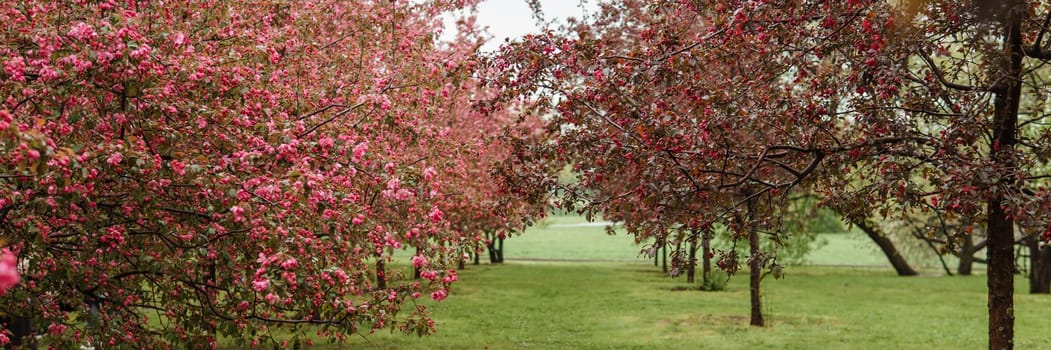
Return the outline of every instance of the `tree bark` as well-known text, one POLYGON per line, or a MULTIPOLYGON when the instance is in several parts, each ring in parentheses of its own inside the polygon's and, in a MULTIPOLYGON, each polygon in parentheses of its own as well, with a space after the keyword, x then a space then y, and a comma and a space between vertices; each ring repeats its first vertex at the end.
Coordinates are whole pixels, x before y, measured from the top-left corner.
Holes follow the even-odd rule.
POLYGON ((764 326, 764 321, 761 309, 761 301, 760 288, 762 261, 759 256, 760 249, 758 233, 755 229, 749 228, 748 236, 751 256, 749 261, 750 273, 750 288, 751 310, 751 316, 750 325, 755 326, 764 326))
POLYGON ((711 238, 711 234, 706 232, 707 233, 702 234, 702 258, 703 262, 702 273, 703 285, 710 285, 711 271, 711 256, 712 258, 710 243, 711 238))
POLYGON ((1027 244, 1030 254, 1030 262, 1029 281, 1031 294, 1051 294, 1051 245, 1045 245, 1041 247, 1040 240, 1036 237, 1031 237, 1027 240, 1027 244))
POLYGON ((914 276, 918 274, 909 264, 890 239, 881 233, 876 226, 867 221, 868 219, 852 220, 854 224, 864 232, 873 242, 877 244, 899 276, 914 276))
POLYGON ((490 263, 496 264, 504 262, 503 246, 503 238, 495 237, 487 244, 490 259, 490 263))
POLYGON ((654 265, 655 267, 659 266, 659 257, 658 250, 657 245, 656 247, 657 241, 655 241, 654 246, 654 256, 653 254, 654 260, 654 265))
POLYGON ((376 279, 377 289, 386 289, 387 287, 386 283, 385 264, 382 257, 378 257, 379 260, 376 263, 376 279))
POLYGON ((689 243, 689 252, 687 264, 687 283, 691 284, 695 282, 695 278, 696 270, 695 272, 696 260, 696 251, 697 249, 695 240, 691 240, 689 243))
POLYGON ((37 350, 37 344, 35 340, 32 336, 34 329, 32 319, 29 317, 17 316, 15 317, 5 317, 0 320, 0 324, 2 324, 11 335, 9 344, 3 348, 8 349, 20 348, 25 344, 32 344, 27 348, 37 350))
POLYGON ((964 235, 962 247, 960 249, 959 259, 957 271, 958 274, 964 276, 972 275, 972 271, 974 262, 975 261, 974 256, 976 249, 974 248, 973 239, 970 235, 964 235))
POLYGON ((666 274, 668 273, 667 254, 667 249, 666 245, 662 245, 661 249, 662 255, 662 272, 666 274))
MULTIPOLYGON (((421 278, 421 269, 418 267, 414 266, 413 273, 413 278, 418 280, 419 279, 421 278)), ((418 256, 421 252, 420 249, 416 249, 416 253, 418 256)))
MULTIPOLYGON (((987 202, 987 251, 988 321, 989 349, 1013 349, 1014 321, 1013 303, 1014 281, 1014 220, 1004 210, 1006 192, 1016 191, 1011 184, 1013 177, 1002 174, 1006 177, 993 191, 987 202)), ((1021 94, 1023 43, 1021 32, 1022 19, 1027 9, 1021 0, 1005 2, 1006 12, 1002 19, 1004 50, 1004 56, 1000 58, 1000 74, 994 100, 994 138, 990 154, 992 169, 1015 169, 1013 155, 1017 131, 1019 102, 1021 94)))

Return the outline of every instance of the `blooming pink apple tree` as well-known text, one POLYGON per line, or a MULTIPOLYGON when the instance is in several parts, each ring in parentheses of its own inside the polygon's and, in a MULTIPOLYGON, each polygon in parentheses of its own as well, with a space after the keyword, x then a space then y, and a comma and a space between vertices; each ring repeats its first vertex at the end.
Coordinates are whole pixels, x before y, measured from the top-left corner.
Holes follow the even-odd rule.
MULTIPOLYGON (((472 78, 478 38, 469 19, 461 23, 465 33, 448 42, 439 42, 442 14, 470 7, 474 1, 246 1, 233 3, 213 0, 145 1, 26 1, 0 3, 0 201, 0 235, 9 245, 2 258, 0 314, 33 317, 42 327, 38 333, 51 346, 134 344, 138 347, 214 346, 220 334, 250 345, 297 340, 307 333, 339 341, 351 334, 391 328, 424 335, 435 328, 419 298, 444 299, 457 276, 449 264, 475 238, 449 221, 472 211, 462 203, 479 199, 457 195, 451 188, 486 174, 471 157, 488 156, 484 132, 454 134, 477 116, 462 109, 477 83, 472 78), (411 248, 418 252, 409 262, 393 259, 392 251, 411 248), (276 326, 291 332, 294 339, 273 339, 270 330, 276 326), (424 270, 419 281, 404 276, 409 264, 424 270), (445 152, 453 144, 471 145, 465 151, 445 152), (21 281, 12 266, 22 264, 21 281)), ((485 220, 514 220, 519 211, 493 210, 482 213, 485 220)), ((493 199, 499 189, 487 186, 475 191, 493 199)))

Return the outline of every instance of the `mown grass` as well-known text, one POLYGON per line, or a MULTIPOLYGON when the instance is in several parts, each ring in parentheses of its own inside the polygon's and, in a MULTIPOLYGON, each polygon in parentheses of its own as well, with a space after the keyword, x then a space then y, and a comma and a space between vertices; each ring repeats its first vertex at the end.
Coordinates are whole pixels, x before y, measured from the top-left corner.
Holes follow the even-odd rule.
MULTIPOLYGON (((816 267, 793 267, 783 280, 768 280, 764 292, 769 328, 748 327, 748 295, 745 278, 734 278, 726 292, 673 291, 684 282, 664 277, 646 263, 615 263, 511 262, 502 266, 482 264, 463 271, 453 297, 430 306, 439 327, 438 334, 422 338, 382 333, 354 339, 347 348, 374 349, 652 349, 682 348, 725 349, 779 348, 786 349, 868 349, 888 347, 903 349, 955 348, 972 349, 985 347, 985 303, 984 280, 980 277, 924 277, 902 278, 881 270, 816 267)), ((1038 348, 1051 342, 1051 333, 1047 332, 1046 312, 1051 311, 1051 297, 1019 294, 1017 298, 1018 348, 1038 348)))
MULTIPOLYGON (((313 349, 752 349, 761 348, 794 349, 929 349, 933 348, 978 349, 986 346, 986 301, 984 276, 948 277, 928 268, 924 276, 904 278, 895 276, 877 250, 861 235, 827 235, 825 244, 808 257, 808 263, 839 266, 795 266, 787 268, 785 279, 764 281, 764 311, 770 326, 764 328, 748 327, 748 295, 746 271, 731 280, 726 292, 676 291, 686 285, 682 279, 668 278, 652 265, 652 259, 638 257, 639 247, 625 234, 609 237, 601 226, 580 225, 579 217, 556 217, 547 224, 506 241, 506 264, 469 265, 446 301, 428 303, 438 326, 438 333, 423 338, 383 332, 354 338, 348 344, 328 345, 319 342, 313 349)), ((1016 341, 1019 349, 1046 347, 1051 341, 1046 314, 1051 310, 1051 296, 1027 295, 1024 278, 1018 277, 1016 341)))

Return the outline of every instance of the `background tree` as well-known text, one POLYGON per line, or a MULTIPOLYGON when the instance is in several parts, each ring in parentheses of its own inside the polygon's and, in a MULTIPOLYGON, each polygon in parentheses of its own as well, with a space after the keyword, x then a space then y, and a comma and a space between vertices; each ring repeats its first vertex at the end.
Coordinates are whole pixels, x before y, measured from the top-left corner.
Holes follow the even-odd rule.
MULTIPOLYGON (((591 23, 575 23, 507 47, 497 64, 507 72, 500 82, 512 95, 534 97, 541 107, 552 105, 550 153, 579 162, 583 186, 606 208, 641 206, 657 209, 661 200, 691 197, 705 207, 697 215, 721 222, 750 199, 778 200, 792 187, 815 191, 834 208, 850 208, 842 214, 891 216, 908 209, 938 211, 961 217, 974 217, 987 231, 990 348, 1011 348, 1015 226, 1029 227, 1047 237, 1047 193, 1042 166, 1046 158, 1046 131, 1032 127, 1046 117, 1039 108, 1046 86, 1038 75, 1025 74, 1024 62, 1039 66, 1047 57, 1044 40, 1048 25, 1042 19, 1048 5, 1038 1, 974 2, 922 1, 898 3, 879 1, 818 2, 810 1, 748 3, 729 1, 648 4, 634 0, 603 4, 602 11, 591 23), (604 180, 628 178, 643 186, 624 186, 624 192, 602 192, 604 180)), ((776 210, 755 219, 761 227, 778 227, 776 210)), ((640 222, 631 232, 645 236, 657 231, 640 222)))

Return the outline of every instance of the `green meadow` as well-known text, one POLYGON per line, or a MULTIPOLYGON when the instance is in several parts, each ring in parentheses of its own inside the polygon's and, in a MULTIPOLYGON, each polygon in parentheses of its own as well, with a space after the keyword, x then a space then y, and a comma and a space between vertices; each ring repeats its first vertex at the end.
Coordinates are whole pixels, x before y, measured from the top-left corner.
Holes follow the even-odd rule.
MULTIPOLYGON (((763 309, 769 325, 763 328, 748 327, 748 301, 747 270, 730 279, 726 291, 707 292, 690 289, 683 278, 669 278, 648 258, 638 256, 640 247, 627 235, 608 236, 601 225, 588 224, 578 217, 556 217, 505 243, 506 264, 467 265, 448 300, 427 303, 439 328, 435 335, 421 337, 383 332, 353 338, 348 345, 315 344, 314 349, 795 349, 977 349, 986 347, 986 302, 984 276, 946 277, 935 262, 917 262, 924 274, 917 277, 897 277, 861 234, 822 235, 803 266, 787 266, 785 279, 764 279, 763 309)), ((1042 348, 1051 343, 1047 313, 1051 311, 1051 296, 1026 294, 1025 278, 1016 278, 1016 343, 1019 349, 1042 348)))

